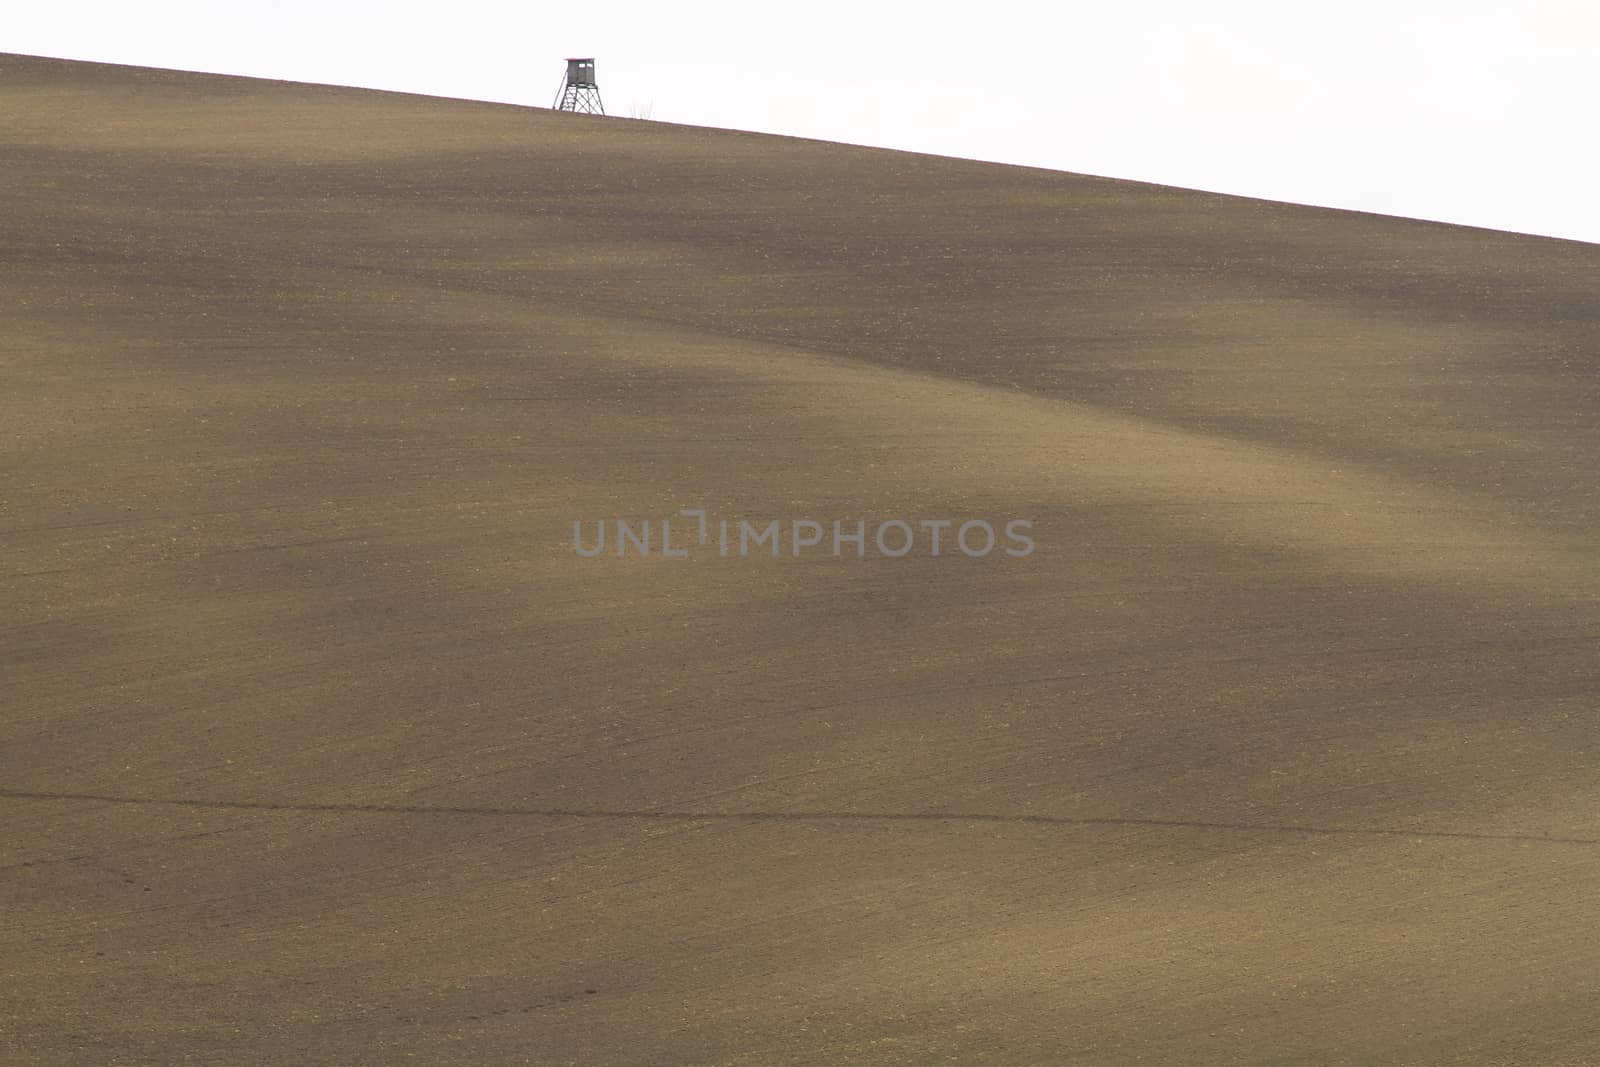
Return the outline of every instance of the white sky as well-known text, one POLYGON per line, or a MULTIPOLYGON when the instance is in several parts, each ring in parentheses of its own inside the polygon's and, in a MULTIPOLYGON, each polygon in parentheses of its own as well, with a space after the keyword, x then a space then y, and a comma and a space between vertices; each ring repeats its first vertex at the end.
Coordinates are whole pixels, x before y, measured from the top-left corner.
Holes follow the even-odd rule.
POLYGON ((0 22, 0 51, 238 74, 550 106, 569 56, 596 56, 599 89, 610 114, 796 135, 1015 163, 1600 242, 1600 0, 1114 0, 964 4, 818 0, 787 4, 613 0, 511 3, 494 0, 216 0, 19 3, 0 22))

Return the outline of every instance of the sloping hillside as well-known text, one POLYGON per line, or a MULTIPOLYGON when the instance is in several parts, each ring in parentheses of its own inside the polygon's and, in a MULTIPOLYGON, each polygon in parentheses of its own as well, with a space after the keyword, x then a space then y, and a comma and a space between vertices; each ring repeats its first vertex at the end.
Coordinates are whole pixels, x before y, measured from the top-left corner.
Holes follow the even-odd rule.
POLYGON ((0 1062, 19 1064, 1098 1064, 1583 1064, 1599 1062, 1600 734, 1600 247, 1031 170, 748 134, 358 91, 0 55, 0 1062), (952 539, 975 519, 998 531, 995 550, 968 556, 952 539), (652 552, 618 554, 616 518, 653 531, 652 552), (915 539, 899 558, 874 541, 896 519, 915 539), (740 554, 741 521, 784 540, 740 554))

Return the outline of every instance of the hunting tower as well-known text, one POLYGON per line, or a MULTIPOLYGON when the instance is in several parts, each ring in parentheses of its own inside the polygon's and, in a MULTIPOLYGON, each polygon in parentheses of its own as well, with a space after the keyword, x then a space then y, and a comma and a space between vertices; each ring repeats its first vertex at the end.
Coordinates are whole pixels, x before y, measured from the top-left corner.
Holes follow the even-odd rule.
POLYGON ((565 75, 554 106, 554 110, 588 114, 605 115, 595 79, 595 62, 593 58, 569 58, 565 75))

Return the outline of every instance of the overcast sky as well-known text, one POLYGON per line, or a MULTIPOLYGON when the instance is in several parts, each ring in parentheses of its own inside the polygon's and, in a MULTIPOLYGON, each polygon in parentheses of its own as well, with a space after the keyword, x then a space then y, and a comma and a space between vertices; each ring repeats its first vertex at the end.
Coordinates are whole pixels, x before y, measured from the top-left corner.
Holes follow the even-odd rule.
POLYGON ((957 4, 818 0, 787 4, 562 0, 562 4, 471 0, 268 0, 64 2, 16 5, 0 23, 0 51, 419 92, 549 107, 569 56, 595 56, 601 95, 610 114, 787 134, 976 158, 1600 242, 1600 0, 1178 0, 957 4))

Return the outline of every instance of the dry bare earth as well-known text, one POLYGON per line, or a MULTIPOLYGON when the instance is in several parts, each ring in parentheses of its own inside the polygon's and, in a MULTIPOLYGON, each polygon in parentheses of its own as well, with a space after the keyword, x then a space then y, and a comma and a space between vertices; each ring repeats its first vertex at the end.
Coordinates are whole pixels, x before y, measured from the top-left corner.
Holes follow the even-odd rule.
POLYGON ((1599 248, 831 144, 375 93, 0 56, 0 441, 0 702, 0 1059, 9 1064, 772 1063, 1586 1064, 1600 1062, 1600 738, 1599 248), (579 559, 572 520, 664 516, 695 505, 729 518, 1032 518, 1032 557, 579 559))

